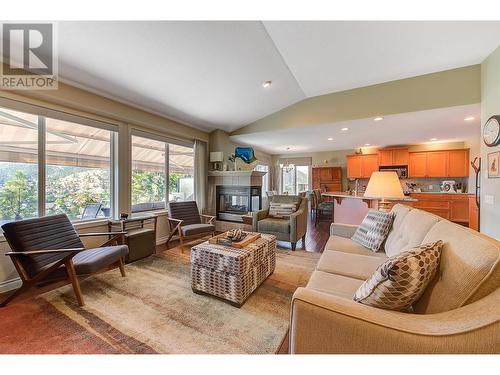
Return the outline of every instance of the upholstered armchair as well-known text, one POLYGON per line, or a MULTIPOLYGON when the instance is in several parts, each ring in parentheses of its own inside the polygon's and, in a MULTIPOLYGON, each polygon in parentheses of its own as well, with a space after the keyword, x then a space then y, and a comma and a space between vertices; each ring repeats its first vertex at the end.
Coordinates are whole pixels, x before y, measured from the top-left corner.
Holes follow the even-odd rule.
POLYGON ((297 210, 291 214, 289 218, 277 218, 269 216, 269 208, 264 209, 253 213, 252 216, 253 231, 261 233, 274 234, 278 240, 291 242, 292 250, 296 250, 296 244, 301 238, 303 246, 305 246, 305 237, 307 229, 307 218, 308 212, 307 203, 307 199, 299 196, 283 195, 274 195, 269 198, 269 202, 268 207, 272 203, 293 203, 298 206, 297 210))

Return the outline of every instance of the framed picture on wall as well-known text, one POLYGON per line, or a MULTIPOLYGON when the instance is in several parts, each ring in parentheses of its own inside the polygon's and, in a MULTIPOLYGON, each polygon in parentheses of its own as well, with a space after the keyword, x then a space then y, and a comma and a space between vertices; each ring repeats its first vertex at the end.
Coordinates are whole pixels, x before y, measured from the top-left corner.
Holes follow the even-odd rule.
POLYGON ((488 178, 500 178, 500 164, 499 166, 500 160, 500 151, 496 151, 498 152, 493 152, 488 154, 488 178))

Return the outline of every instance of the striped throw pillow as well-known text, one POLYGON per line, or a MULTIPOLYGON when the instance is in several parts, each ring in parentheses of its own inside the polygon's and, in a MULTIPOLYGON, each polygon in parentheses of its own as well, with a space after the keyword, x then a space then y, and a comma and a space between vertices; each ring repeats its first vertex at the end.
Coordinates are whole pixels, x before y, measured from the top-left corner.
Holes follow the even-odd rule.
POLYGON ((392 213, 372 210, 367 213, 367 214, 351 239, 363 246, 375 252, 378 251, 388 235, 392 225, 394 217, 392 213))
POLYGON ((287 218, 297 210, 297 208, 296 204, 292 203, 270 203, 269 210, 269 215, 270 217, 279 218, 287 218))

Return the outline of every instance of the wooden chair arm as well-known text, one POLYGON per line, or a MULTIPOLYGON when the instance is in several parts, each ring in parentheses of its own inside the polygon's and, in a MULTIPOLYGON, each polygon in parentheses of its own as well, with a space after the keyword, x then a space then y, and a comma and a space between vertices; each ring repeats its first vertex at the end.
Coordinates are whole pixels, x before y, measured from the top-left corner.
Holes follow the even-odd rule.
POLYGON ((182 223, 183 221, 183 220, 172 218, 171 217, 167 217, 167 220, 172 221, 179 222, 177 223, 182 223))
POLYGON ((94 233, 84 233, 78 234, 80 236, 78 237, 96 236, 113 235, 124 235, 128 233, 124 231, 120 231, 118 232, 112 232, 94 233))
POLYGON ((217 217, 213 216, 204 214, 199 214, 200 217, 208 218, 209 219, 208 224, 212 224, 212 223, 215 219, 217 217))
POLYGON ((14 256, 25 255, 23 256, 38 255, 42 254, 59 253, 72 252, 76 253, 85 250, 85 248, 71 248, 67 249, 52 249, 38 250, 21 252, 17 252, 13 251, 5 253, 6 256, 14 256))

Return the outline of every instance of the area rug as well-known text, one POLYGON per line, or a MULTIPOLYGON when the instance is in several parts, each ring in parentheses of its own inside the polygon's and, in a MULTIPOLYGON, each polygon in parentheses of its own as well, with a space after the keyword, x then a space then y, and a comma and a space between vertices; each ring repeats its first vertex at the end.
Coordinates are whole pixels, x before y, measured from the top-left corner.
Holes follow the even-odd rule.
POLYGON ((127 278, 121 278, 118 270, 110 270, 82 281, 81 285, 85 301, 85 307, 77 307, 71 286, 61 287, 30 300, 12 304, 0 311, 0 353, 183 353, 187 354, 204 353, 275 353, 288 331, 291 296, 296 288, 306 284, 321 254, 299 251, 278 250, 276 270, 249 298, 241 308, 236 308, 225 302, 213 297, 194 294, 190 286, 189 250, 182 255, 178 249, 166 251, 163 255, 148 258, 126 266, 127 278))

